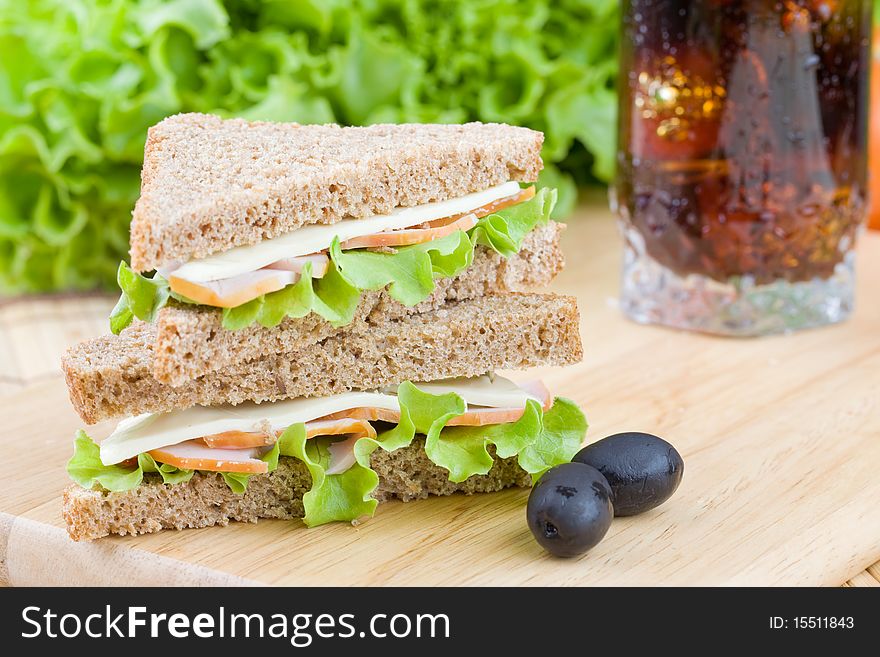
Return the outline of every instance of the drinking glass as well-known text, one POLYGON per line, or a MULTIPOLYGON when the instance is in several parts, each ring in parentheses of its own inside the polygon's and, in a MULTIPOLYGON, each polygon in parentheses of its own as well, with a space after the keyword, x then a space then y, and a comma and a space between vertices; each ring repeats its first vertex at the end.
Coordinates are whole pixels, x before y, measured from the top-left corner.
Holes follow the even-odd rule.
POLYGON ((763 335, 843 321, 853 310, 856 237, 866 212, 866 169, 871 27, 870 0, 623 0, 621 54, 618 173, 611 195, 625 242, 621 300, 623 312, 636 321, 729 335, 763 335))

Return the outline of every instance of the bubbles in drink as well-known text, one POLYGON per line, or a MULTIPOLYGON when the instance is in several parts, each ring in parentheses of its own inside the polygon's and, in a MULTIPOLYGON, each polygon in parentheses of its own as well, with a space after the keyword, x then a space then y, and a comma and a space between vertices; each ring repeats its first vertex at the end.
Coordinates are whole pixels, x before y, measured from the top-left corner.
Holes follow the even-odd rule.
POLYGON ((621 122, 617 199, 626 221, 643 236, 646 251, 661 264, 679 275, 698 274, 722 281, 739 276, 751 276, 758 284, 775 280, 797 281, 828 277, 848 251, 865 210, 866 104, 871 3, 853 0, 630 0, 624 7, 621 122))

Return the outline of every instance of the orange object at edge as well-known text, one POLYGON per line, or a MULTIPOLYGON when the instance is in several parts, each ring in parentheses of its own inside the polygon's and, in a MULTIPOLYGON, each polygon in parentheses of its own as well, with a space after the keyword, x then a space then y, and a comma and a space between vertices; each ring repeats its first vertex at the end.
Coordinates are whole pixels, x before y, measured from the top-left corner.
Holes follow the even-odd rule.
POLYGON ((869 199, 868 227, 880 230, 880 30, 875 28, 874 32, 870 87, 870 113, 868 143, 868 165, 869 199))

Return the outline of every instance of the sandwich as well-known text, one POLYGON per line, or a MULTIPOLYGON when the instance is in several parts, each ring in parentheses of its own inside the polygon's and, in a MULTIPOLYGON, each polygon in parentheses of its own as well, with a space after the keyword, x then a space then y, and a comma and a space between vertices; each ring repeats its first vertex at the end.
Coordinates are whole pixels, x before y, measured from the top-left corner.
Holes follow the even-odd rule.
POLYGON ((111 317, 111 333, 71 347, 62 363, 72 405, 85 424, 113 421, 94 432, 78 431, 67 470, 74 483, 64 492, 63 515, 73 540, 279 518, 300 518, 311 527, 334 521, 358 522, 373 514, 379 502, 526 486, 579 450, 587 426, 575 403, 552 395, 539 381, 515 383, 495 371, 577 363, 582 356, 577 305, 572 297, 523 291, 548 283, 563 266, 558 241, 561 226, 550 219, 556 193, 531 186, 540 168, 541 133, 507 126, 373 126, 366 128, 255 123, 198 115, 170 117, 149 131, 141 194, 131 222, 131 264, 119 266, 121 297, 111 317))
POLYGON ((518 386, 491 371, 575 363, 582 357, 576 302, 570 297, 535 294, 511 294, 450 303, 442 310, 417 314, 362 329, 351 328, 306 348, 249 362, 233 370, 208 374, 185 386, 174 387, 157 381, 150 375, 154 327, 140 321, 117 336, 106 336, 82 343, 67 354, 64 366, 74 406, 85 422, 124 417, 99 445, 83 430, 77 436, 68 472, 75 483, 64 492, 63 512, 70 536, 79 541, 113 534, 131 534, 272 518, 302 518, 310 527, 333 521, 355 522, 372 514, 378 502, 394 498, 406 501, 437 495, 496 491, 511 486, 526 486, 550 467, 570 459, 582 442, 587 425, 579 408, 566 399, 554 398, 537 382, 518 386))
POLYGON ((532 186, 541 168, 542 133, 504 125, 309 126, 225 120, 197 113, 171 117, 150 129, 146 143, 141 193, 132 217, 130 265, 121 262, 117 278, 122 293, 110 321, 116 335, 136 318, 156 325, 153 376, 162 382, 180 386, 212 370, 323 340, 346 326, 438 309, 447 301, 477 298, 487 294, 526 290, 547 285, 564 266, 559 244, 560 225, 550 219, 556 191, 532 186))

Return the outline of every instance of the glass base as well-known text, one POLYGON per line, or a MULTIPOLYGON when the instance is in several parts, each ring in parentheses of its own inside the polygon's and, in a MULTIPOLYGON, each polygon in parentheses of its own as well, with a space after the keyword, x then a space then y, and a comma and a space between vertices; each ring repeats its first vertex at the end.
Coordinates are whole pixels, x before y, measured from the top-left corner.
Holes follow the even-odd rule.
POLYGON ((850 315, 854 306, 855 254, 851 250, 837 266, 831 278, 792 283, 780 280, 769 284, 756 285, 750 276, 736 277, 724 283, 699 275, 680 276, 658 263, 646 253, 641 235, 631 228, 621 224, 625 244, 620 306, 626 315, 636 322, 658 324, 677 328, 730 336, 757 336, 782 333, 840 322, 850 315))

